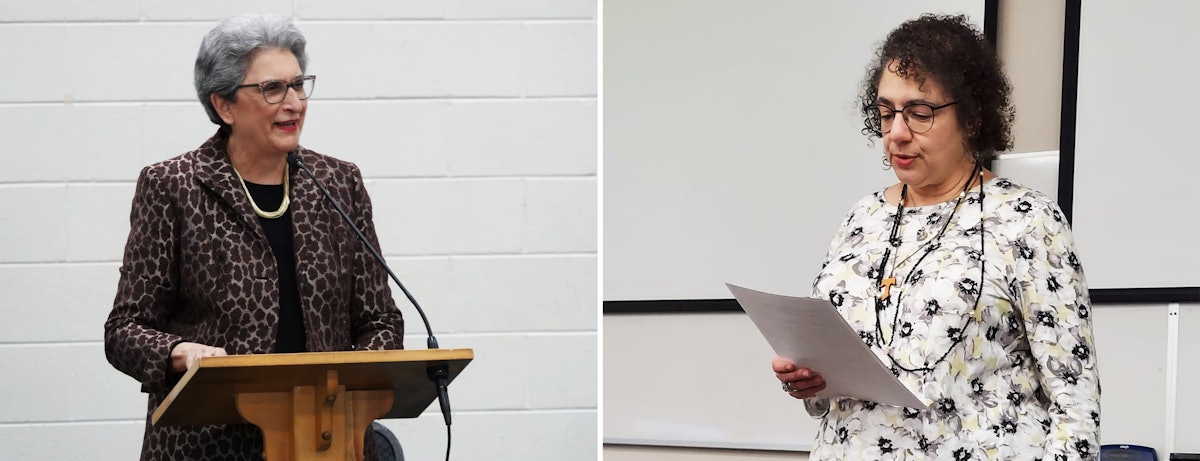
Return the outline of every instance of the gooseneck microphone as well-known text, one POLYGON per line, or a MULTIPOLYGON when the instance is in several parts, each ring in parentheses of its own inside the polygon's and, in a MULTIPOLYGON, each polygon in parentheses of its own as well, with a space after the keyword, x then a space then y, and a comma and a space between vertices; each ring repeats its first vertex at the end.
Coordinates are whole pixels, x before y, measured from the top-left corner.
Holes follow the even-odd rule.
MULTIPOLYGON (((372 245, 353 220, 344 210, 339 203, 329 192, 321 181, 317 179, 313 173, 294 152, 287 152, 287 161, 290 165, 303 171, 318 187, 324 196, 334 207, 343 219, 353 230, 366 249, 370 252, 404 294, 420 315, 427 332, 427 349, 439 349, 438 343, 433 333, 426 315, 415 298, 406 288, 390 268, 383 257, 372 245)), ((447 364, 443 363, 431 366, 427 370, 427 377, 436 384, 440 408, 447 426, 451 426, 451 414, 448 396, 448 385, 449 373, 447 364)))

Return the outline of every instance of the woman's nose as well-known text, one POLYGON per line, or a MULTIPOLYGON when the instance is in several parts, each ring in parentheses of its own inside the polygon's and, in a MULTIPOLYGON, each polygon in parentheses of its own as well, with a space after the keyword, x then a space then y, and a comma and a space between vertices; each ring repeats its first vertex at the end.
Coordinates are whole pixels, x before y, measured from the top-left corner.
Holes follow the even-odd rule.
POLYGON ((304 100, 300 98, 299 90, 290 86, 286 88, 285 98, 281 102, 285 109, 290 110, 297 110, 304 102, 304 100))
POLYGON ((907 120, 900 114, 896 114, 889 132, 884 135, 894 141, 907 141, 912 139, 912 133, 907 124, 907 120))

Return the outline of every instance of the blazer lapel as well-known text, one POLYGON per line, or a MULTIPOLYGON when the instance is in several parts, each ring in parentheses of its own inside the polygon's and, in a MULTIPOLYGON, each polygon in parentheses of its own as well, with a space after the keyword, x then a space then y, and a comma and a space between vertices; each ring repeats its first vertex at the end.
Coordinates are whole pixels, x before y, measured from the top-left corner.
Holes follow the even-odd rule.
POLYGON ((225 148, 226 136, 219 131, 199 148, 195 176, 200 183, 220 198, 246 228, 263 242, 267 242, 265 232, 259 223, 243 187, 237 177, 232 165, 229 161, 225 148))
MULTIPOLYGON (((329 228, 322 221, 327 218, 321 211, 324 206, 324 198, 311 178, 304 172, 289 165, 291 200, 289 208, 291 214, 293 230, 293 242, 296 258, 296 274, 302 310, 308 312, 316 293, 315 287, 309 282, 320 277, 317 261, 322 245, 322 240, 330 237, 321 230, 329 228)), ((295 152, 305 163, 310 165, 314 158, 301 146, 295 152)))

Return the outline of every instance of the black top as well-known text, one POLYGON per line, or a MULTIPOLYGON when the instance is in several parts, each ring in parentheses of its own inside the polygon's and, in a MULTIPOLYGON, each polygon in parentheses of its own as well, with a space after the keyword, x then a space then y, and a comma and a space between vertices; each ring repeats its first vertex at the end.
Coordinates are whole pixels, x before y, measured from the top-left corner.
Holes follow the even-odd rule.
MULTIPOLYGON (((278 268, 279 310, 279 321, 274 353, 306 352, 305 329, 299 298, 296 276, 296 265, 293 241, 291 213, 290 209, 281 216, 275 219, 259 218, 270 244, 278 268)), ((258 207, 262 210, 270 212, 278 209, 283 199, 284 185, 263 185, 245 182, 246 186, 258 207)))

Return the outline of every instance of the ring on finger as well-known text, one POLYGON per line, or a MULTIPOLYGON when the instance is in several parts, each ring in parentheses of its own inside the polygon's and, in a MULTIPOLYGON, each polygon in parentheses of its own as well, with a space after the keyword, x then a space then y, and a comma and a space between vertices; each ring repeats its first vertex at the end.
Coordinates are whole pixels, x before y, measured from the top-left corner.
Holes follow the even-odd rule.
POLYGON ((791 386, 791 382, 785 381, 783 382, 782 383, 782 388, 786 393, 790 393, 798 391, 798 390, 792 388, 791 386))

